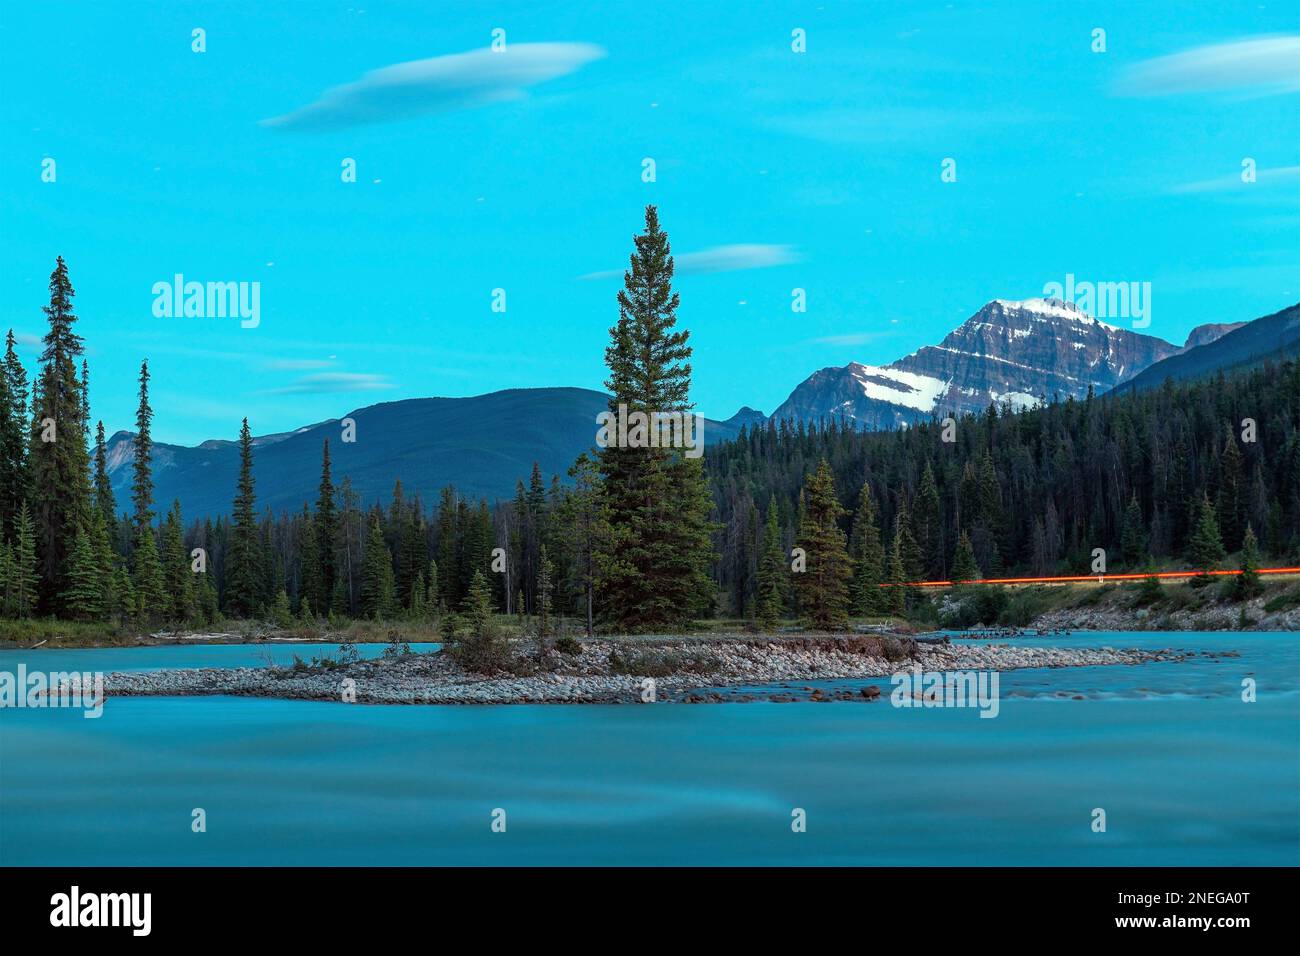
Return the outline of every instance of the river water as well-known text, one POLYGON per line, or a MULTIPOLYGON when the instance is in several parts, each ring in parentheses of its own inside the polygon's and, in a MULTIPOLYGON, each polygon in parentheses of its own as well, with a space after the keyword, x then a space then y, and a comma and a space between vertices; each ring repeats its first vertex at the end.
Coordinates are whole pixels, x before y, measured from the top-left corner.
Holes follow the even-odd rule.
MULTIPOLYGON (((0 865, 472 864, 1300 865, 1300 652, 1294 635, 1235 633, 1087 634, 1024 640, 1052 645, 1183 648, 1241 655, 1139 665, 1003 672, 998 717, 983 720, 976 709, 892 708, 886 679, 875 702, 612 705, 372 706, 243 698, 109 698, 99 720, 70 709, 0 709, 0 865), (1242 702, 1242 679, 1255 680, 1257 701, 1242 702), (194 809, 206 814, 206 832, 192 832, 194 809), (1105 810, 1106 832, 1093 832, 1096 809, 1105 810), (807 831, 791 829, 799 810, 807 831)), ((195 666, 247 666, 333 651, 333 647, 209 645, 0 652, 0 670, 132 670, 195 666)))

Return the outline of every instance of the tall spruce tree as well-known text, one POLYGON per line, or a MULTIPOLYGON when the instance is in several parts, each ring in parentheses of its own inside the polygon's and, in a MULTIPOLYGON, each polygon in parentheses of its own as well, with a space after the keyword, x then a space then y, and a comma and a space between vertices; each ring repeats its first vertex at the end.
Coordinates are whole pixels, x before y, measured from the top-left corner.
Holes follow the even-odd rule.
POLYGON ((150 378, 147 359, 142 362, 139 377, 138 404, 136 418, 136 433, 133 440, 134 452, 132 487, 133 517, 136 535, 143 529, 151 527, 154 516, 153 507, 153 487, 151 469, 152 448, 151 427, 153 412, 149 402, 148 387, 150 378))
MULTIPOLYGON (((1197 521, 1189 541, 1187 557, 1194 569, 1204 572, 1215 570, 1226 555, 1219 529, 1215 511, 1206 496, 1202 496, 1197 521)), ((1200 576, 1202 584, 1210 580, 1210 576, 1206 573, 1200 576)))
POLYGON ((308 506, 304 503, 300 521, 298 611, 300 617, 310 619, 328 608, 328 598, 321 588, 323 573, 320 560, 318 528, 308 506))
POLYGON ((381 522, 376 518, 372 518, 365 549, 360 598, 361 613, 366 617, 379 620, 391 618, 396 610, 396 593, 392 557, 385 540, 381 522))
POLYGON ((957 543, 953 561, 952 582, 957 583, 980 580, 980 572, 969 536, 963 531, 960 535, 957 543))
POLYGON ((163 524, 161 561, 164 583, 169 600, 168 617, 174 622, 184 624, 196 616, 194 579, 189 556, 185 548, 180 502, 176 499, 163 524))
POLYGON ((1237 600, 1248 600, 1261 594, 1263 590, 1258 572, 1260 556, 1258 543, 1252 527, 1248 522, 1244 535, 1240 558, 1240 575, 1236 576, 1234 592, 1237 600))
POLYGON ((232 516, 233 522, 227 557, 225 601, 229 612, 238 617, 251 617, 258 608, 258 597, 261 592, 261 576, 260 545, 255 509, 252 440, 247 418, 243 418, 239 437, 240 467, 232 516))
POLYGON ((19 509, 18 525, 13 552, 13 567, 9 583, 12 605, 16 617, 23 618, 34 616, 37 607, 39 581, 35 529, 27 503, 22 502, 19 509))
POLYGON ((1241 456, 1233 429, 1229 424, 1226 430, 1220 465, 1220 478, 1216 500, 1216 516, 1225 549, 1229 552, 1239 550, 1242 540, 1242 471, 1241 456))
MULTIPOLYGON (((601 562, 601 615, 622 630, 635 631, 678 626, 708 607, 713 586, 708 573, 713 554, 709 516, 711 501, 699 458, 687 458, 680 450, 660 447, 627 447, 628 441, 614 440, 599 450, 599 461, 609 512, 611 532, 601 562)), ((635 237, 635 248, 618 297, 619 314, 604 355, 609 372, 610 412, 615 415, 689 414, 693 406, 689 399, 691 375, 689 333, 676 328, 679 297, 671 288, 674 268, 667 234, 661 229, 655 206, 646 206, 644 233, 635 237)))
POLYGON ((333 591, 336 574, 335 570, 338 545, 337 538, 337 521, 335 511, 335 487, 332 481, 329 442, 325 439, 322 454, 322 470, 315 516, 319 570, 318 580, 307 582, 308 592, 311 596, 313 609, 316 613, 323 614, 327 612, 333 591))
POLYGON ((1134 572, 1143 563, 1147 550, 1147 535, 1140 505, 1134 492, 1125 511, 1121 533, 1121 556, 1126 568, 1134 572))
POLYGON ((147 620, 170 619, 171 603, 166 591, 166 584, 153 525, 153 488, 151 467, 152 449, 151 427, 153 412, 149 402, 149 372, 147 360, 141 363, 136 420, 136 433, 133 440, 134 455, 132 479, 133 526, 132 531, 132 580, 135 597, 135 613, 147 620))
POLYGON ((63 596, 63 605, 69 615, 78 620, 94 620, 100 618, 104 611, 104 590, 103 571, 92 546, 90 536, 83 532, 79 532, 69 563, 67 582, 63 596))
POLYGON ((854 575, 851 591, 854 613, 865 616, 881 613, 887 609, 887 596, 881 587, 885 576, 885 554, 878 524, 877 513, 869 482, 864 482, 860 495, 851 530, 850 551, 854 567, 854 575))
POLYGON ((16 351, 16 338, 11 328, 6 335, 6 349, 0 373, 0 539, 16 535, 18 514, 28 489, 26 470, 27 420, 27 405, 28 395, 26 373, 16 351))
POLYGON ((115 497, 107 471, 107 453, 103 420, 97 422, 94 459, 94 481, 95 505, 104 521, 107 535, 110 542, 115 541, 117 536, 117 522, 115 497))
POLYGON ((757 578, 757 594, 756 622, 762 630, 771 631, 777 626, 785 610, 784 584, 786 571, 785 558, 782 546, 778 509, 774 495, 769 501, 759 551, 757 578))
POLYGON ((83 421, 83 396, 76 363, 84 350, 82 340, 73 329, 77 320, 72 302, 75 295, 63 258, 59 257, 49 282, 50 303, 44 309, 50 328, 45 336, 38 382, 33 396, 31 442, 28 457, 29 499, 37 551, 41 601, 48 611, 62 611, 60 596, 65 590, 68 562, 78 534, 90 529, 90 468, 83 421))
POLYGON ((920 485, 912 512, 912 531, 920 552, 921 577, 937 579, 942 577, 945 563, 943 546, 939 496, 935 477, 930 461, 926 460, 920 485))
POLYGON ((805 552, 806 569, 794 576, 801 606, 813 627, 823 630, 837 630, 845 627, 848 619, 849 583, 852 577, 852 565, 839 522, 845 513, 835 493, 832 474, 828 461, 822 458, 816 471, 805 482, 805 505, 797 543, 805 552))

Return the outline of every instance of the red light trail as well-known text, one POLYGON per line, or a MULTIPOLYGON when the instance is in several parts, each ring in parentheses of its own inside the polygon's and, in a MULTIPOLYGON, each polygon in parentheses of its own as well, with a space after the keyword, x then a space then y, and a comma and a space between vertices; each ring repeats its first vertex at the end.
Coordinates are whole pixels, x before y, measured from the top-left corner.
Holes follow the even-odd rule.
MULTIPOLYGON (((1000 578, 965 581, 930 581, 912 582, 899 586, 926 588, 977 585, 1032 584, 1074 583, 1085 582, 1104 583, 1114 581, 1125 581, 1142 580, 1152 576, 1149 572, 1117 574, 1000 578)), ((1157 579, 1193 578, 1203 575, 1217 577, 1241 575, 1241 570, 1219 570, 1203 571, 1190 570, 1158 572, 1154 574, 1157 579)), ((1260 568, 1255 572, 1260 575, 1300 574, 1300 567, 1283 568, 1260 568)), ((892 587, 897 585, 885 583, 880 587, 892 587)))

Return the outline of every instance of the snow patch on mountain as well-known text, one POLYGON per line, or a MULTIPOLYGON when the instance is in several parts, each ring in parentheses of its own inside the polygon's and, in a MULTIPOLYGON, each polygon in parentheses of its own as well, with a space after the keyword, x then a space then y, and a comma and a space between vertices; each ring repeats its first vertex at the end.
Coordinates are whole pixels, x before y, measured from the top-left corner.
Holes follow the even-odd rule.
POLYGON ((937 401, 948 389, 949 383, 932 377, 898 369, 864 365, 859 363, 850 363, 848 370, 856 382, 861 386, 863 395, 870 399, 887 402, 926 412, 932 410, 937 401))

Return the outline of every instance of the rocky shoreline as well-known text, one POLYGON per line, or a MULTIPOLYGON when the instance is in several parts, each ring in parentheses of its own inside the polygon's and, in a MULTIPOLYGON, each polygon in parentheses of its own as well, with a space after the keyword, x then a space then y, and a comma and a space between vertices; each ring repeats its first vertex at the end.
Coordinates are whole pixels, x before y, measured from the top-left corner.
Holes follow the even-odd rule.
POLYGON ((795 685, 812 681, 881 679, 918 665, 926 671, 989 670, 1117 665, 1184 660, 1197 653, 1183 650, 1034 647, 982 644, 919 643, 906 638, 810 637, 732 640, 593 640, 574 655, 552 653, 542 665, 530 665, 517 673, 477 674, 464 671, 448 653, 403 654, 347 663, 333 661, 289 667, 201 668, 134 673, 114 672, 104 678, 107 696, 162 696, 227 695, 378 704, 632 703, 767 700, 876 699, 875 687, 829 693, 819 688, 795 685), (745 694, 720 694, 713 689, 752 688, 745 694))

